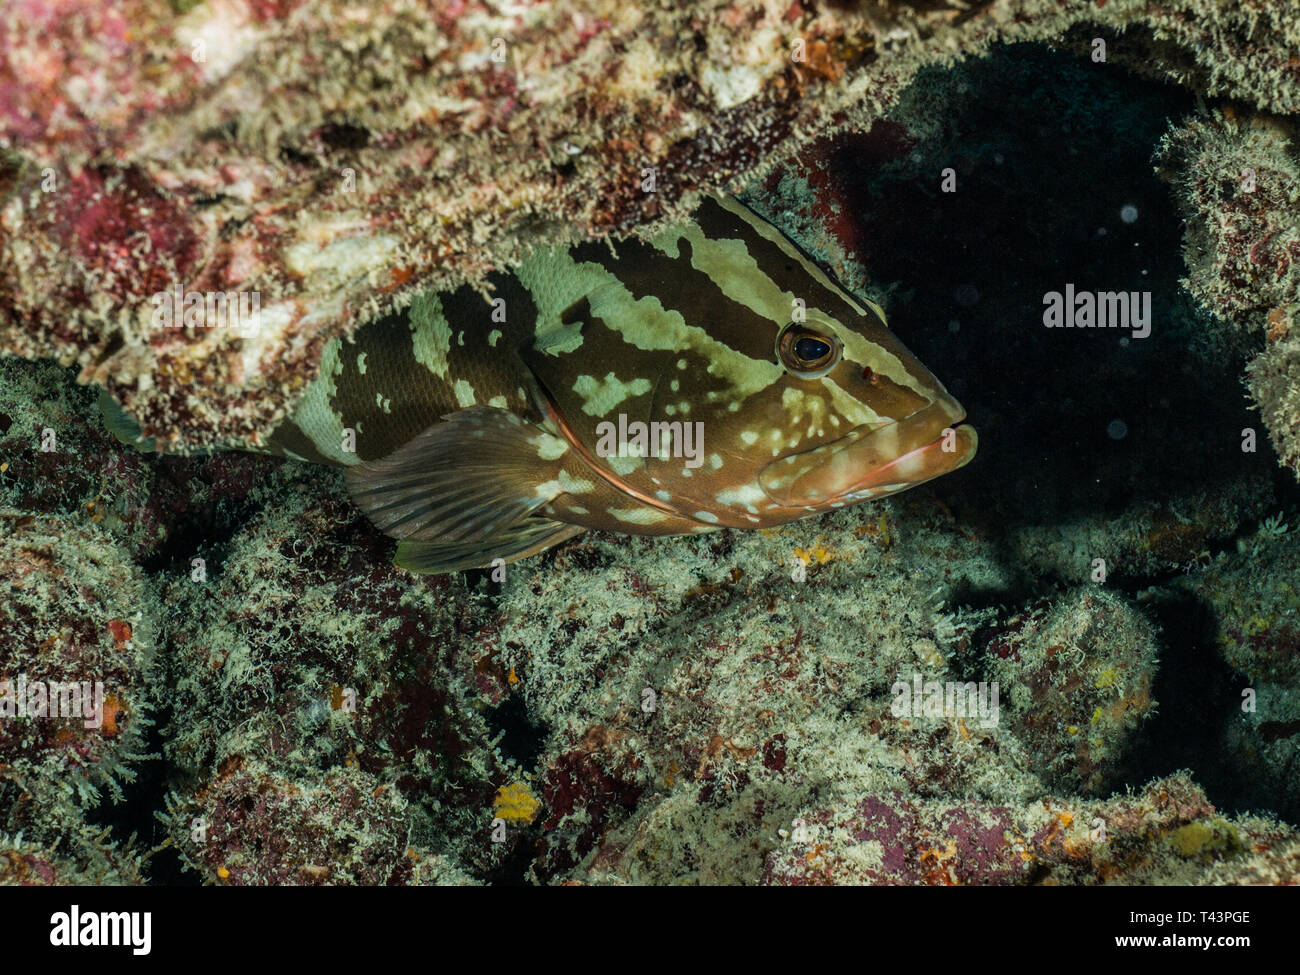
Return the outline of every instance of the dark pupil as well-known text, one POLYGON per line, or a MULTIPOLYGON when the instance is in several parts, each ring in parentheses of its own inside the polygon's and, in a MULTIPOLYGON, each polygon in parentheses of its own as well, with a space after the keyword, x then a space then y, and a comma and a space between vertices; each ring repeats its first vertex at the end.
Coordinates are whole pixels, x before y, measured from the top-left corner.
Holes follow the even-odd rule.
POLYGON ((794 346, 795 355, 800 359, 806 361, 815 361, 824 357, 831 351, 828 344, 815 338, 805 336, 799 339, 794 346))

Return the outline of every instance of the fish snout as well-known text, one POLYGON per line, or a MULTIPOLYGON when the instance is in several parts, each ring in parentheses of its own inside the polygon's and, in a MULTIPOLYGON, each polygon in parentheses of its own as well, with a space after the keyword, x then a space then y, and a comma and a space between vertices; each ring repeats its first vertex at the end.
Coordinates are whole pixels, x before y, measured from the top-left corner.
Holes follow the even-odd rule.
POLYGON ((814 450, 781 458, 768 465, 760 475, 759 482, 771 500, 786 507, 818 507, 888 496, 962 467, 972 459, 979 440, 975 428, 959 422, 966 416, 960 404, 946 395, 906 418, 873 428, 861 427, 841 439, 814 450))

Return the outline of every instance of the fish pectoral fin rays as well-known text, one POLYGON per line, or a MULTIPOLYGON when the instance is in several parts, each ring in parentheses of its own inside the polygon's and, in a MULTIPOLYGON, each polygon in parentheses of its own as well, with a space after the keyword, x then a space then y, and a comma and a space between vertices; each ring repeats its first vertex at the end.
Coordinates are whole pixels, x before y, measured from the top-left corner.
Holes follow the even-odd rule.
POLYGON ((561 492, 558 481, 567 444, 510 413, 494 407, 474 406, 453 413, 387 456, 347 468, 345 478, 354 501, 382 531, 398 539, 424 543, 481 545, 495 538, 561 492))
POLYGON ((101 413, 105 427, 120 442, 144 452, 152 452, 156 450, 155 439, 142 437, 142 425, 128 413, 106 389, 101 388, 98 397, 98 407, 101 413))
POLYGON ((477 542, 436 542, 400 541, 394 563, 414 573, 429 574, 487 567, 498 558, 508 563, 536 554, 584 531, 583 527, 531 516, 504 530, 496 536, 477 542))

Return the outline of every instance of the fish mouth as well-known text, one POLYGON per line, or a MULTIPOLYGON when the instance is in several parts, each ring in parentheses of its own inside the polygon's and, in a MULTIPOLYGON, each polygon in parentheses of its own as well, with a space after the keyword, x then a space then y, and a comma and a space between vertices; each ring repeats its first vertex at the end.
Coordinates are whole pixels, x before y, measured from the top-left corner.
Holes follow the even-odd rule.
POLYGON ((946 396, 906 418, 880 426, 858 428, 842 438, 818 448, 774 461, 763 470, 758 481, 771 500, 786 507, 820 507, 888 496, 963 467, 973 458, 979 442, 975 428, 960 422, 966 416, 959 403, 946 396))

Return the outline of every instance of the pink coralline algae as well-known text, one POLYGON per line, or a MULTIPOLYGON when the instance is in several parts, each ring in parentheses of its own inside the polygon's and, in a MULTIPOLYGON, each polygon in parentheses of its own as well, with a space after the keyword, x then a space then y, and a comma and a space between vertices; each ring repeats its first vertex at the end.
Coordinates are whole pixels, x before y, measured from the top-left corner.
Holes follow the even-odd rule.
POLYGON ((818 812, 793 820, 793 852, 771 855, 764 880, 769 883, 792 884, 842 883, 873 884, 999 884, 1023 880, 1029 871, 1027 860, 1008 855, 1008 836, 1013 827, 1009 810, 975 804, 936 810, 918 806, 897 794, 864 797, 843 822, 833 823, 830 813, 818 812), (876 851, 876 863, 855 854, 858 849, 876 851), (809 836, 823 837, 820 844, 809 836))
POLYGON ((866 796, 850 806, 809 810, 794 819, 782 848, 768 856, 763 883, 778 885, 864 884, 869 885, 954 885, 1143 883, 1158 874, 1192 883, 1208 872, 1226 882, 1261 874, 1291 855, 1292 833, 1260 819, 1231 824, 1219 818, 1198 788, 1184 775, 1152 782, 1141 794, 1098 802, 1050 798, 1021 807, 919 800, 896 794, 866 796), (1224 854, 1236 854, 1247 845, 1256 852, 1224 862, 1224 854))

